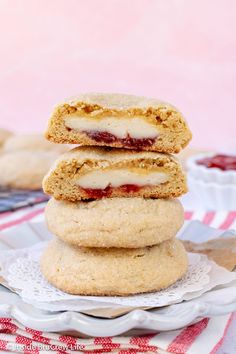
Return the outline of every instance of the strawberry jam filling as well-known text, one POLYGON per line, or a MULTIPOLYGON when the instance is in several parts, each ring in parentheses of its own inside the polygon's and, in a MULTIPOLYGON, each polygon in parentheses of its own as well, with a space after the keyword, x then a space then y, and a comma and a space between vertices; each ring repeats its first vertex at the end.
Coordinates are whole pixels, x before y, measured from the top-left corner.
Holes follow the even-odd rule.
POLYGON ((139 186, 134 184, 127 184, 123 185, 119 187, 122 191, 127 193, 134 192, 138 192, 142 187, 139 186))
POLYGON ((232 170, 236 170, 236 156, 224 155, 222 154, 221 156, 220 154, 212 157, 207 157, 197 161, 197 164, 202 165, 208 168, 217 168, 223 171, 232 170))
POLYGON ((109 144, 117 142, 120 142, 124 147, 128 148, 137 149, 141 149, 147 147, 149 147, 153 145, 157 137, 153 138, 143 138, 137 139, 139 138, 132 138, 128 134, 126 138, 119 138, 112 134, 107 132, 91 131, 90 132, 86 131, 85 133, 92 139, 96 141, 97 142, 101 142, 109 144))
POLYGON ((113 190, 119 190, 126 193, 134 193, 139 191, 142 187, 143 186, 140 186, 132 184, 126 184, 119 187, 113 188, 115 187, 108 186, 104 189, 98 189, 86 188, 82 188, 85 193, 87 194, 88 198, 93 199, 100 199, 104 197, 108 197, 111 196, 113 190))
POLYGON ((86 195, 87 193, 88 198, 95 199, 100 199, 104 197, 108 197, 110 196, 112 192, 112 187, 110 186, 108 186, 104 189, 98 189, 86 188, 82 188, 85 193, 86 191, 86 195))

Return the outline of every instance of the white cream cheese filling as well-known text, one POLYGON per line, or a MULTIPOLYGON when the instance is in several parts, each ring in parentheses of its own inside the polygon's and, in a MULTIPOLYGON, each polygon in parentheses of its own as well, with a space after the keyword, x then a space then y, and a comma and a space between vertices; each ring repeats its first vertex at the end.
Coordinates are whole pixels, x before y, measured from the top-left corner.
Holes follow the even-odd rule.
POLYGON ((91 132, 95 131, 102 132, 107 132, 121 139, 126 138, 128 135, 132 138, 138 139, 149 138, 156 138, 159 134, 157 127, 141 118, 131 118, 133 119, 125 118, 120 118, 108 117, 97 119, 93 118, 89 118, 69 115, 64 118, 66 127, 77 130, 85 132, 91 132))
POLYGON ((123 185, 129 184, 133 184, 138 186, 153 185, 157 185, 168 181, 168 175, 163 172, 150 172, 145 174, 131 171, 127 169, 115 169, 113 170, 98 170, 92 171, 80 177, 76 180, 76 184, 80 187, 88 189, 104 189, 110 185, 112 187, 119 187, 123 185))

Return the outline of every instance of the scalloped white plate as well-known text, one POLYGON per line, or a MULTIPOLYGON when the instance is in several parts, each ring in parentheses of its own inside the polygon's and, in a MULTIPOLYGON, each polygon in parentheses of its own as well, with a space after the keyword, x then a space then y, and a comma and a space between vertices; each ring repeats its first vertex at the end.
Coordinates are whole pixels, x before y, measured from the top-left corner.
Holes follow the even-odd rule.
POLYGON ((236 284, 229 287, 212 291, 196 299, 176 305, 173 305, 157 310, 146 311, 142 310, 136 310, 115 319, 101 319, 74 312, 58 312, 54 313, 37 309, 30 305, 23 302, 18 296, 7 291, 0 291, 0 316, 12 317, 26 326, 39 330, 54 332, 70 333, 74 332, 89 336, 114 336, 126 333, 135 329, 137 334, 151 333, 153 331, 165 331, 178 329, 195 322, 205 317, 209 317, 226 314, 236 310, 236 284))

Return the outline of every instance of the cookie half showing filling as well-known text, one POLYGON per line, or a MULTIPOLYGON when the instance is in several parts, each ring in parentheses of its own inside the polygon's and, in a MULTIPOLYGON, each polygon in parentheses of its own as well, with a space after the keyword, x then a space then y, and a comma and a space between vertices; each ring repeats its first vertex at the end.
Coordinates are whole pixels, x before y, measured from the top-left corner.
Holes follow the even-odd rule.
POLYGON ((46 133, 46 137, 50 140, 59 143, 79 144, 82 145, 104 146, 170 153, 177 153, 188 144, 191 139, 191 133, 185 120, 180 112, 173 106, 155 99, 129 95, 115 94, 90 93, 82 95, 58 105, 54 110, 50 119, 46 133))
POLYGON ((172 200, 135 198, 104 198, 99 200, 74 202, 58 201, 53 198, 46 205, 45 216, 49 230, 55 235, 65 242, 76 246, 85 247, 99 247, 136 248, 149 246, 161 243, 166 240, 174 238, 177 233, 182 226, 184 221, 184 214, 182 204, 176 199, 172 200))
POLYGON ((74 202, 80 200, 96 199, 118 197, 170 198, 178 197, 187 191, 186 179, 181 167, 177 160, 171 155, 140 151, 106 148, 78 147, 63 155, 58 159, 44 179, 43 186, 44 192, 55 197, 55 199, 61 199, 74 202))
POLYGON ((45 277, 51 284, 65 292, 73 294, 84 295, 124 296, 141 293, 157 291, 166 288, 174 283, 186 273, 188 265, 188 261, 186 252, 181 242, 176 239, 166 241, 156 246, 134 249, 114 248, 110 249, 102 248, 84 248, 72 246, 56 239, 51 241, 48 247, 44 252, 41 261, 41 270, 45 277))

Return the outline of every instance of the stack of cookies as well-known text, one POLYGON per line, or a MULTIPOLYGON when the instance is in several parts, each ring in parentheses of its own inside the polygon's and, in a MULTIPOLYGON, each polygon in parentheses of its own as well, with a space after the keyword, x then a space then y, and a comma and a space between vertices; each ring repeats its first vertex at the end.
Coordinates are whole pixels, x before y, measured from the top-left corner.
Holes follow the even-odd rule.
POLYGON ((60 156, 44 179, 43 186, 45 192, 53 197, 46 206, 46 219, 49 229, 56 237, 49 245, 42 256, 41 269, 47 280, 56 287, 71 294, 92 295, 126 295, 156 291, 168 287, 184 275, 187 269, 187 255, 181 242, 174 237, 183 224, 184 216, 182 205, 176 198, 187 191, 186 180, 182 169, 176 158, 168 153, 178 153, 191 140, 191 133, 181 113, 171 105, 153 99, 119 94, 86 94, 57 106, 50 119, 46 136, 50 140, 57 143, 76 144, 81 145, 60 156))

